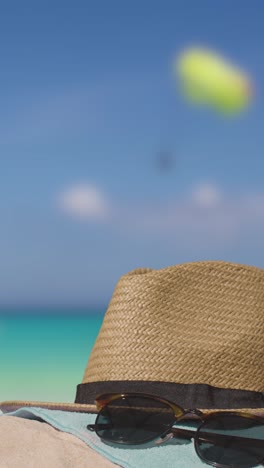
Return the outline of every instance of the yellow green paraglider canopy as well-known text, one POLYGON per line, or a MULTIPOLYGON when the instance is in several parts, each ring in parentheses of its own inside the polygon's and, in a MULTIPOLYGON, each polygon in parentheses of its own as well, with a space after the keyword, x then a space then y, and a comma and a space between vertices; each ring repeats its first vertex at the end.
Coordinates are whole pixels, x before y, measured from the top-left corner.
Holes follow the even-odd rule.
POLYGON ((200 48, 192 48, 183 52, 176 61, 176 73, 180 81, 181 88, 184 95, 192 102, 209 106, 220 112, 227 114, 233 114, 238 113, 248 106, 252 98, 252 86, 250 81, 246 74, 236 68, 226 60, 218 55, 208 50, 200 48))

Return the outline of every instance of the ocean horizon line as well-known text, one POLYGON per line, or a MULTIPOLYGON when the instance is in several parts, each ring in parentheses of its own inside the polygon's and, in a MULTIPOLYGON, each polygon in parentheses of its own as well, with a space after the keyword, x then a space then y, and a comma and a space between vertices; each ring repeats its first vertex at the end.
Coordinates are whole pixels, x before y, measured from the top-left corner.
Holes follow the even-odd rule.
POLYGON ((97 315, 103 315, 107 309, 107 305, 53 305, 0 305, 0 316, 7 315, 58 315, 90 315, 88 316, 97 315))

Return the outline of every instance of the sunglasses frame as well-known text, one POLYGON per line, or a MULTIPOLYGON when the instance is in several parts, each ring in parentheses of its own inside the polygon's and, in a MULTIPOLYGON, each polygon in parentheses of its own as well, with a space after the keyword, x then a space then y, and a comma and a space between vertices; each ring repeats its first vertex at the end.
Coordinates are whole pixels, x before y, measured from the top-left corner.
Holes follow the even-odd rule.
MULTIPOLYGON (((156 443, 160 444, 170 438, 175 437, 179 437, 189 439, 193 439, 196 453, 199 458, 206 463, 217 468, 230 468, 231 465, 225 465, 209 461, 199 452, 199 440, 198 436, 200 430, 207 421, 221 415, 238 416, 256 421, 263 422, 264 424, 264 418, 260 416, 256 416, 251 414, 239 411, 213 411, 209 413, 204 413, 197 409, 191 409, 185 410, 178 405, 168 400, 152 394, 138 393, 108 393, 97 396, 95 401, 98 413, 95 424, 90 424, 86 427, 93 432, 94 430, 99 437, 107 442, 112 442, 99 436, 97 429, 97 421, 101 411, 110 403, 116 400, 128 397, 140 397, 154 400, 170 407, 174 414, 176 423, 184 419, 187 420, 193 419, 194 420, 200 419, 201 423, 196 430, 191 430, 172 427, 164 433, 157 436, 152 439, 145 440, 138 442, 126 442, 125 445, 140 445, 159 437, 158 441, 156 443)), ((257 463, 263 465, 264 462, 264 458, 257 463)), ((123 443, 111 441, 115 444, 120 445, 123 443)), ((244 438, 242 442, 246 442, 244 438)))

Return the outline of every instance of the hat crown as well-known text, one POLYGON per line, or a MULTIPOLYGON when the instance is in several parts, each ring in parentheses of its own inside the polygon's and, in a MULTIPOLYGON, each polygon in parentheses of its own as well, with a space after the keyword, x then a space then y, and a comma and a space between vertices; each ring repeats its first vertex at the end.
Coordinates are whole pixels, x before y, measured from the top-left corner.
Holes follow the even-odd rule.
POLYGON ((264 390, 263 380, 264 358, 264 324, 263 319, 264 297, 264 271, 258 268, 218 261, 208 261, 177 265, 159 270, 145 269, 137 269, 123 276, 117 284, 84 374, 83 383, 102 381, 118 381, 135 380, 206 384, 222 388, 242 389, 260 392, 264 390))

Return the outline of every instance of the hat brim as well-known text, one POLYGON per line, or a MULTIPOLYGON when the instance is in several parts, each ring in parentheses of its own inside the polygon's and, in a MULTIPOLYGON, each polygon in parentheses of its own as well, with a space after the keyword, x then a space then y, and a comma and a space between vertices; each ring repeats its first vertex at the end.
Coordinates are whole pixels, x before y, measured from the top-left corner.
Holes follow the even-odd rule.
POLYGON ((0 402, 0 410, 4 413, 12 412, 20 408, 31 407, 36 407, 48 409, 53 410, 57 410, 75 412, 79 412, 96 413, 98 412, 97 408, 95 404, 65 403, 50 402, 30 401, 13 401, 11 400, 9 401, 0 402))
MULTIPOLYGON (((47 402, 31 401, 13 401, 5 401, 0 403, 0 409, 3 413, 7 413, 15 411, 20 408, 31 407, 38 407, 47 409, 52 410, 56 410, 73 412, 88 413, 92 413, 97 414, 98 410, 95 404, 66 403, 47 402)), ((202 408, 196 408, 206 414, 222 411, 229 412, 241 412, 263 417, 264 417, 264 408, 244 408, 228 409, 216 408, 212 409, 202 408)))

